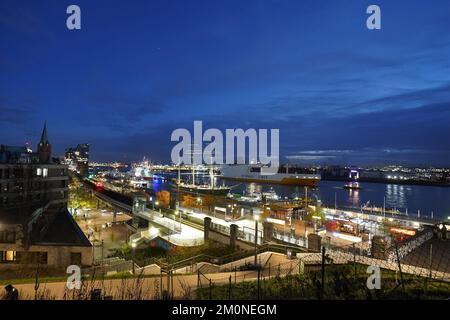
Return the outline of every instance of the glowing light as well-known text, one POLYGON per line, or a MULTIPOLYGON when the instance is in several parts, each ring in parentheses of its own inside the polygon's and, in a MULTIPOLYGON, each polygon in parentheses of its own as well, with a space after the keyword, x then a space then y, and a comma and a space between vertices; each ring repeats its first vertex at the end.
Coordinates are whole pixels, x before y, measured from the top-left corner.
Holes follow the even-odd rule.
POLYGON ((390 231, 394 233, 398 233, 407 235, 412 236, 414 236, 416 233, 416 231, 412 230, 397 228, 391 228, 390 231))

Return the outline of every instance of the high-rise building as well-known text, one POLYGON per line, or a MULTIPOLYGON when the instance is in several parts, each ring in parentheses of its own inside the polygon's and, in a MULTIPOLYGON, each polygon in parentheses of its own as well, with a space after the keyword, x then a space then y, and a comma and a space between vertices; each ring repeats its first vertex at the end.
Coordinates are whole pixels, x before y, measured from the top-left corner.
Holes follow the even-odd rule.
POLYGON ((79 144, 74 148, 67 148, 65 151, 65 161, 68 166, 70 170, 75 171, 83 176, 87 176, 89 169, 89 144, 79 144))
POLYGON ((0 145, 0 270, 38 263, 43 266, 64 268, 71 264, 88 265, 92 264, 92 246, 67 210, 68 192, 68 179, 67 166, 51 156, 51 145, 48 139, 46 126, 44 126, 37 152, 33 152, 27 147, 19 147, 0 145))

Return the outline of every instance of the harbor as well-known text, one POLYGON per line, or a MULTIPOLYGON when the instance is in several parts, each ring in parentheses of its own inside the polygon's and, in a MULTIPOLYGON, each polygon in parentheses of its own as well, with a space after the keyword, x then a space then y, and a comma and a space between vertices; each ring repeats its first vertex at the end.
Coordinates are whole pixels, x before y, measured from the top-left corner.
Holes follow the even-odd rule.
MULTIPOLYGON (((339 182, 321 181, 314 187, 310 187, 308 182, 301 185, 289 186, 284 183, 277 184, 252 182, 246 183, 237 179, 222 179, 220 171, 210 167, 202 168, 198 171, 192 167, 182 173, 180 167, 176 172, 152 168, 148 162, 133 165, 131 172, 123 173, 120 180, 107 178, 115 175, 108 172, 98 173, 99 177, 92 175, 90 180, 97 186, 96 191, 106 201, 114 200, 104 193, 114 189, 117 194, 124 195, 128 194, 131 201, 132 195, 139 191, 146 196, 148 212, 140 214, 141 218, 164 227, 165 231, 173 235, 171 243, 181 245, 175 239, 182 234, 182 224, 189 222, 191 227, 203 230, 205 218, 210 218, 213 225, 230 233, 231 224, 236 225, 239 234, 250 243, 256 239, 255 234, 264 230, 263 221, 272 224, 270 237, 282 242, 308 248, 308 235, 318 234, 324 242, 343 246, 359 243, 369 250, 373 237, 390 237, 394 239, 405 239, 448 220, 450 215, 444 203, 438 208, 439 201, 429 200, 434 206, 431 210, 421 207, 415 211, 414 205, 408 209, 408 194, 413 193, 425 203, 426 199, 417 196, 417 188, 439 188, 427 186, 411 186, 358 183, 358 188, 346 188, 347 185, 339 182), (255 226, 255 217, 262 219, 259 226, 255 226), (145 186, 136 184, 136 180, 146 181, 145 186), (135 181, 133 183, 118 185, 117 182, 135 181), (136 175, 136 167, 141 168, 147 167, 136 175), (172 225, 167 219, 174 219, 172 225)), ((193 239, 184 241, 186 246, 193 242, 193 239)), ((197 236, 197 242, 201 241, 201 233, 197 236)), ((132 213, 131 202, 127 209, 132 213)))

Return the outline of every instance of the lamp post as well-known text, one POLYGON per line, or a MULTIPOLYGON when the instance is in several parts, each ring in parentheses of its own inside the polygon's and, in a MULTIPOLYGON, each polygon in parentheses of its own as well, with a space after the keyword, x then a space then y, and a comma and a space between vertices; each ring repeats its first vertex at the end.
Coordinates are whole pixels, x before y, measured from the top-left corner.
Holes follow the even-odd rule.
POLYGON ((335 191, 335 211, 337 211, 337 194, 335 191))
POLYGON ((257 262, 257 249, 258 241, 257 243, 258 237, 258 227, 259 215, 254 215, 255 225, 255 244, 254 242, 255 251, 254 262, 256 268, 257 262))
POLYGON ((135 253, 136 243, 134 242, 132 242, 132 268, 132 272, 134 276, 135 273, 135 253))
POLYGON ((178 210, 175 212, 179 214, 179 220, 180 234, 182 233, 182 219, 181 210, 178 210))
POLYGON ((152 208, 154 211, 154 208, 153 197, 149 197, 149 200, 152 204, 152 208))

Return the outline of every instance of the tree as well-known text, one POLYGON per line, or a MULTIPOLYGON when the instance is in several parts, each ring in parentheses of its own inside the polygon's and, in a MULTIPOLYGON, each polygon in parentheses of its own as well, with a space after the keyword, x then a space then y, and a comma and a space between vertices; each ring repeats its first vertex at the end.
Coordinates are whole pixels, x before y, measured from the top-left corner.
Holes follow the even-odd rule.
POLYGON ((324 222, 326 219, 325 215, 322 208, 320 204, 318 203, 317 205, 312 208, 308 206, 307 211, 307 215, 305 216, 305 220, 312 221, 316 220, 318 222, 324 222))
POLYGON ((157 198, 159 203, 160 203, 160 206, 164 208, 168 208, 170 204, 170 192, 166 191, 167 190, 163 190, 161 191, 156 193, 157 198))
POLYGON ((333 220, 332 220, 325 222, 325 227, 327 231, 332 232, 336 231, 337 230, 337 226, 338 226, 337 222, 333 220))
POLYGON ((214 196, 209 195, 205 195, 207 196, 204 196, 202 201, 202 205, 207 207, 209 212, 211 212, 213 207, 215 203, 215 199, 214 196))
POLYGON ((188 207, 193 207, 194 205, 194 197, 188 194, 184 194, 186 195, 183 195, 183 199, 182 202, 183 206, 188 207))

